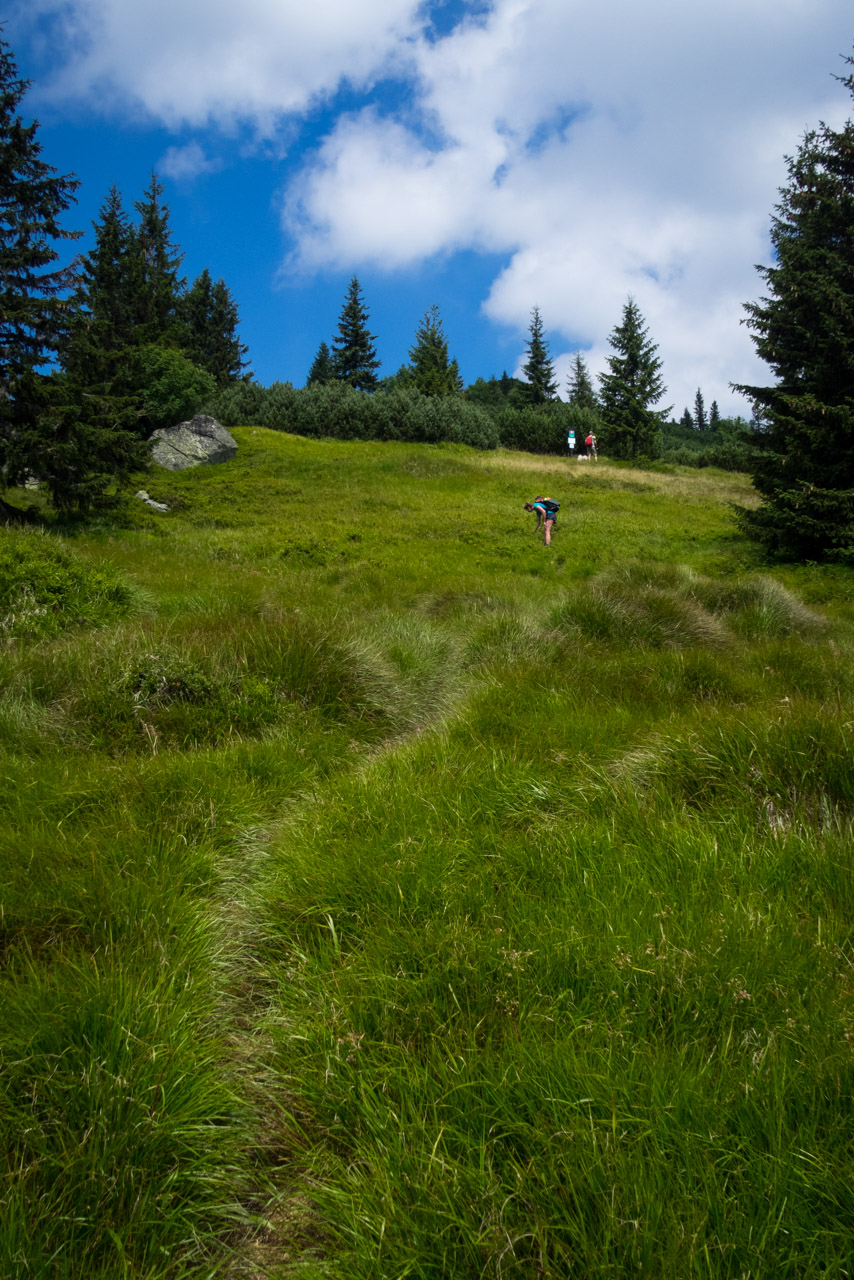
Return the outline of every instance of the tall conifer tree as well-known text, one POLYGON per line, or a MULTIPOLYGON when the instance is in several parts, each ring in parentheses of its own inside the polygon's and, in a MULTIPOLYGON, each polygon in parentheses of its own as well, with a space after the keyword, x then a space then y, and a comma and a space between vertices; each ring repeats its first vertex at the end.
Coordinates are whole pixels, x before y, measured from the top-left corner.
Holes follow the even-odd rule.
POLYGON ((244 358, 248 350, 240 341, 237 333, 238 309, 223 279, 213 281, 206 267, 180 301, 179 312, 182 323, 181 345, 185 354, 192 362, 212 375, 218 387, 223 388, 239 380, 248 363, 244 358))
POLYGON ((527 347, 528 357, 523 367, 523 371, 527 380, 526 399, 530 404, 542 404, 556 397, 558 387, 538 307, 536 305, 532 311, 527 347))
POLYGON ((585 360, 581 351, 577 351, 574 355, 567 384, 568 402, 572 406, 597 412, 599 405, 592 380, 585 360))
POLYGON ((600 375, 602 413, 606 426, 602 448, 618 458, 657 457, 661 450, 661 424, 671 409, 659 410, 651 409, 666 393, 656 346, 651 340, 636 302, 630 295, 624 306, 622 321, 614 330, 609 339, 615 353, 607 358, 609 371, 600 375))
POLYGON ((184 255, 173 242, 169 210, 163 199, 164 188, 154 172, 142 200, 134 204, 141 220, 131 235, 129 246, 134 274, 133 291, 136 304, 136 322, 140 343, 180 345, 180 302, 186 283, 180 272, 184 255))
POLYGON ((131 230, 119 191, 113 186, 99 212, 99 220, 93 224, 95 240, 93 248, 82 258, 78 287, 75 298, 76 310, 63 356, 63 367, 76 384, 86 389, 121 395, 127 390, 127 348, 137 342, 133 324, 132 269, 129 253, 131 230))
POLYGON ((335 375, 332 356, 328 345, 324 340, 320 345, 310 368, 306 381, 306 385, 316 385, 326 383, 334 379, 335 375))
POLYGON ((46 365, 55 354, 67 328, 69 309, 63 296, 75 280, 74 266, 57 267, 60 242, 77 239, 80 233, 62 228, 59 217, 74 203, 79 180, 73 175, 60 175, 41 158, 42 147, 37 139, 38 121, 26 124, 17 111, 30 83, 20 77, 10 48, 0 37, 0 175, 3 187, 0 202, 0 394, 14 395, 23 376, 46 365))
MULTIPOLYGON (((753 436, 757 451, 752 480, 764 502, 757 510, 741 512, 745 528, 770 549, 799 557, 818 558, 832 555, 854 560, 854 122, 850 119, 837 131, 823 123, 806 134, 795 156, 788 158, 788 183, 781 190, 771 229, 776 265, 758 268, 770 295, 745 307, 757 352, 775 374, 774 386, 738 386, 751 400, 763 429, 753 436)), ((839 79, 854 95, 854 74, 839 79)))
POLYGON ((448 341, 444 333, 438 307, 434 304, 426 312, 416 332, 416 342, 409 351, 413 385, 423 394, 431 396, 444 396, 454 394, 463 388, 457 361, 449 359, 448 341))
POLYGON ((708 427, 703 395, 699 387, 696 393, 695 400, 694 417, 693 419, 695 428, 699 431, 706 431, 708 427))
MULTIPOLYGON (((84 508, 102 499, 113 480, 141 462, 139 442, 111 421, 100 421, 96 406, 74 403, 65 380, 41 373, 65 345, 73 307, 67 296, 76 279, 75 265, 58 268, 58 244, 78 237, 60 225, 60 216, 72 205, 78 182, 72 175, 61 176, 41 158, 37 121, 27 125, 17 111, 29 84, 20 78, 10 47, 0 38, 0 332, 0 487, 15 486, 31 476, 46 483, 56 506, 65 509, 84 508)), ((0 504, 6 516, 15 516, 13 508, 0 504)))
POLYGON ((375 345, 376 339, 368 330, 368 315, 358 278, 354 276, 349 285, 345 303, 339 318, 337 335, 333 341, 333 365, 336 379, 347 382, 356 389, 372 391, 379 385, 376 371, 380 366, 375 345))

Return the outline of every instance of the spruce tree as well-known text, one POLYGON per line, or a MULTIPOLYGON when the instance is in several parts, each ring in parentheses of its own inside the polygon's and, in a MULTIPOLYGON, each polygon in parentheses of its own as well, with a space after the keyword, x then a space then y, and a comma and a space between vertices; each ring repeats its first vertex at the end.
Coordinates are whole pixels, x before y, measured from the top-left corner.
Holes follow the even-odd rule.
POLYGON ((99 221, 93 223, 95 242, 91 251, 82 258, 75 300, 76 307, 67 342, 63 349, 63 367, 74 383, 88 392, 120 396, 127 393, 128 358, 126 349, 135 344, 131 268, 129 249, 131 234, 128 218, 124 211, 120 192, 113 186, 99 212, 99 221))
POLYGON ((720 414, 718 405, 716 400, 713 400, 710 408, 708 425, 710 430, 716 430, 720 423, 720 414))
POLYGON ((680 425, 687 430, 694 430, 694 418, 686 405, 680 423, 680 425))
POLYGON ((136 306, 135 320, 139 345, 149 344, 180 345, 180 305, 186 282, 179 273, 184 255, 172 240, 169 209, 163 200, 164 189, 156 174, 152 173, 149 185, 140 201, 134 203, 141 220, 130 236, 129 249, 133 274, 133 294, 136 306))
MULTIPOLYGON (((0 487, 12 487, 33 476, 47 485, 56 506, 62 509, 84 508, 102 500, 115 479, 141 463, 140 443, 108 418, 102 422, 96 405, 75 403, 65 377, 41 372, 65 346, 73 304, 66 296, 76 281, 76 264, 58 268, 59 252, 56 246, 79 235, 60 226, 60 217, 71 205, 79 182, 71 175, 60 175, 41 158, 41 144, 37 141, 38 122, 26 123, 17 111, 29 85, 20 77, 10 47, 0 38, 0 390, 0 487)), ((17 515, 13 508, 0 504, 6 517, 17 515)))
MULTIPOLYGON (((118 189, 113 186, 100 210, 98 222, 93 223, 95 242, 92 250, 82 258, 73 317, 68 336, 60 354, 65 377, 66 401, 63 420, 69 432, 73 424, 101 434, 102 445, 109 448, 116 474, 145 466, 148 451, 131 443, 130 437, 142 433, 136 393, 137 372, 135 346, 133 283, 129 250, 131 231, 118 189), (116 465, 122 445, 127 455, 124 465, 116 465)), ((92 500, 96 491, 106 491, 108 466, 98 480, 84 475, 79 458, 75 458, 68 442, 66 469, 67 493, 59 498, 60 505, 81 506, 92 500)))
POLYGON ((423 394, 430 396, 445 396, 457 393, 462 387, 457 360, 449 360, 448 341, 444 333, 438 309, 435 304, 427 310, 416 332, 416 341, 409 351, 412 375, 412 385, 423 394))
POLYGON ((695 428, 699 431, 706 431, 708 427, 703 396, 700 388, 698 387, 695 398, 695 404, 693 421, 695 428))
POLYGON ((598 412, 599 404, 588 368, 581 352, 577 351, 574 355, 567 384, 568 398, 568 403, 573 406, 598 412))
POLYGON ((335 375, 333 361, 328 345, 325 341, 320 343, 318 350, 307 376, 306 385, 314 385, 326 383, 334 379, 335 375))
POLYGON ((10 48, 0 37, 0 176, 3 185, 0 200, 0 394, 4 399, 15 393, 21 378, 51 361, 66 331, 68 310, 64 295, 75 280, 75 266, 55 267, 60 257, 56 244, 79 237, 80 232, 64 230, 58 219, 74 203, 79 181, 74 175, 60 175, 41 158, 42 147, 37 139, 38 121, 26 125, 17 110, 30 84, 20 77, 10 48))
POLYGON ((209 270, 205 268, 181 299, 178 310, 182 324, 181 345, 184 353, 193 363, 213 376, 218 388, 222 389, 240 379, 247 364, 245 357, 247 349, 240 341, 237 333, 238 309, 223 279, 212 280, 209 270))
POLYGON ((527 380, 525 395, 528 404, 542 404, 557 397, 558 384, 549 355, 548 344, 545 338, 543 326, 538 307, 536 305, 532 311, 527 348, 528 357, 522 369, 527 380))
POLYGON ((339 318, 337 335, 333 341, 333 364, 336 379, 347 382, 356 389, 372 391, 379 385, 376 371, 380 366, 375 347, 375 337, 368 330, 368 313, 364 303, 358 278, 354 276, 349 285, 346 299, 339 318))
MULTIPOLYGON (((754 404, 754 420, 763 428, 754 434, 753 484, 764 500, 758 510, 741 512, 744 528, 770 549, 790 556, 815 559, 826 557, 854 558, 854 122, 850 119, 837 131, 823 123, 806 134, 795 156, 787 158, 788 178, 772 220, 771 237, 775 252, 774 266, 758 268, 769 295, 747 306, 747 321, 759 356, 774 370, 774 386, 738 386, 754 404)), ((854 95, 854 75, 838 78, 854 95)))
POLYGON ((635 300, 630 295, 624 306, 622 321, 613 331, 609 339, 615 353, 607 358, 610 371, 600 374, 602 416, 605 422, 602 449, 618 458, 655 457, 661 453, 661 426, 671 409, 653 410, 651 406, 657 404, 665 393, 657 347, 651 340, 635 300))

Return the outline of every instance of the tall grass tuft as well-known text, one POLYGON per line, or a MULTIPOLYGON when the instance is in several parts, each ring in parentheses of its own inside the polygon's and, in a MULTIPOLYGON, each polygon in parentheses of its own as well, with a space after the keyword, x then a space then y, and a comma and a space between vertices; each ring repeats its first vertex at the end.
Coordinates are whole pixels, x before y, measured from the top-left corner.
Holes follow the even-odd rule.
POLYGON ((765 638, 815 634, 825 626, 824 621, 779 583, 766 577, 722 581, 706 578, 685 566, 628 564, 598 575, 566 599, 552 614, 552 623, 562 631, 594 640, 654 648, 724 648, 732 637, 765 638))

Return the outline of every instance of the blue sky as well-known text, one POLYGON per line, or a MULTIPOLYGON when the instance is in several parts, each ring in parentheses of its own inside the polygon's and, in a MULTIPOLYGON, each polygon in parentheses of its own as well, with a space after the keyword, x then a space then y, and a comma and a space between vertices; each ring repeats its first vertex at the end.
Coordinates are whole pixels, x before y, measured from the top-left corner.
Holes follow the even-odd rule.
POLYGON ((851 96, 833 79, 854 42, 850 0, 602 0, 595 7, 577 0, 312 0, 146 0, 14 0, 4 29, 22 74, 33 82, 22 112, 39 120, 44 160, 83 181, 71 225, 88 232, 111 183, 120 187, 129 211, 156 169, 162 180, 189 279, 206 267, 229 284, 257 379, 302 384, 320 341, 331 342, 350 277, 359 275, 386 374, 402 365, 424 310, 436 303, 465 381, 519 370, 532 306, 538 305, 562 382, 574 350, 583 349, 594 372, 604 367, 609 337, 629 292, 636 298, 658 348, 675 417, 700 388, 726 412, 747 412, 728 382, 767 380, 742 323, 743 304, 762 292, 755 264, 769 261, 768 227, 787 154, 820 118, 837 125, 851 113, 851 96))

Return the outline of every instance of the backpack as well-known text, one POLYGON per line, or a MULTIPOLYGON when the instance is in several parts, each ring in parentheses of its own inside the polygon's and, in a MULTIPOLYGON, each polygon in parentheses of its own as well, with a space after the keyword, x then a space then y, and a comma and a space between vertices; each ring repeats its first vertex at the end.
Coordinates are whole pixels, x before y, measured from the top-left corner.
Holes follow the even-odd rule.
POLYGON ((560 508, 560 503, 553 500, 548 500, 539 498, 535 501, 541 504, 549 515, 555 517, 560 508))

